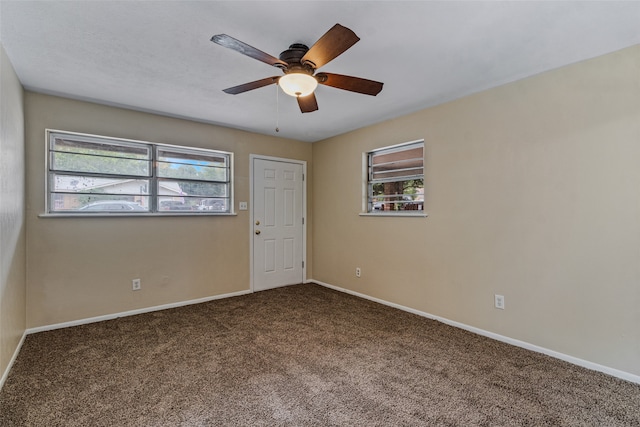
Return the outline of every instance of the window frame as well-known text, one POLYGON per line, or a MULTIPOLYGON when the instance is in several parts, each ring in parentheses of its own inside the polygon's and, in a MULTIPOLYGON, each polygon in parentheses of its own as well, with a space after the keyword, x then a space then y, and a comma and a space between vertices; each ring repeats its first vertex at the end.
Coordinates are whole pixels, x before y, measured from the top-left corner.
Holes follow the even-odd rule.
POLYGON ((42 217, 103 217, 124 216, 128 217, 205 216, 235 216, 234 189, 234 152, 173 144, 168 144, 67 131, 52 129, 45 129, 45 213, 38 215, 42 217), (102 210, 93 211, 76 209, 56 210, 54 198, 56 192, 53 181, 55 176, 84 176, 100 178, 123 179, 137 179, 146 181, 146 193, 139 193, 139 197, 148 197, 148 210, 138 211, 129 210, 125 212, 102 210), (117 146, 148 149, 149 157, 143 160, 148 162, 148 174, 140 175, 120 173, 67 171, 55 167, 52 155, 56 151, 52 149, 53 142, 56 137, 64 137, 90 143, 102 143, 117 146), (226 210, 222 211, 212 210, 160 210, 162 197, 172 197, 161 194, 159 184, 163 181, 189 181, 208 184, 223 184, 226 188, 226 197, 200 196, 203 200, 221 198, 226 198, 227 202, 226 210), (224 159, 226 180, 203 180, 163 176, 159 171, 159 164, 164 162, 158 162, 159 152, 163 150, 186 155, 220 157, 224 159))
POLYGON ((363 173, 362 186, 363 190, 362 209, 360 216, 393 217, 426 217, 427 215, 424 204, 425 199, 422 204, 422 210, 377 210, 373 209, 372 194, 374 184, 382 182, 381 180, 372 179, 372 167, 371 160, 374 155, 379 154, 389 154, 396 152, 408 150, 419 147, 423 149, 422 167, 423 173, 419 174, 406 175, 414 180, 416 176, 422 178, 423 182, 423 193, 425 187, 424 183, 425 151, 425 144, 424 139, 411 141, 402 143, 373 149, 362 154, 362 166, 363 173))

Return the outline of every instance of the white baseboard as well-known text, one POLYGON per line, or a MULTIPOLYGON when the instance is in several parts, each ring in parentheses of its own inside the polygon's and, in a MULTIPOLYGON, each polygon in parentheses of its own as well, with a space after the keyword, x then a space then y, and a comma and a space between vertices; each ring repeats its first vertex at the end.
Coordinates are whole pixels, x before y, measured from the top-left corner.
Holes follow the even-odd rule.
POLYGON ((552 350, 529 343, 501 335, 455 321, 390 302, 336 286, 316 280, 310 279, 305 283, 314 283, 331 289, 349 294, 395 308, 465 330, 522 348, 547 355, 585 368, 601 372, 628 381, 635 383, 640 384, 640 376, 571 356, 552 350))
POLYGON ((206 302, 214 300, 227 298, 244 295, 251 293, 251 291, 249 290, 235 292, 197 299, 161 305, 111 314, 77 320, 27 329, 25 333, 30 334, 58 329, 92 323, 123 317, 157 311, 206 302))
POLYGON ((19 353, 24 342, 25 338, 27 334, 25 330, 22 335, 20 340, 7 366, 0 379, 0 389, 1 391, 12 367, 19 353))

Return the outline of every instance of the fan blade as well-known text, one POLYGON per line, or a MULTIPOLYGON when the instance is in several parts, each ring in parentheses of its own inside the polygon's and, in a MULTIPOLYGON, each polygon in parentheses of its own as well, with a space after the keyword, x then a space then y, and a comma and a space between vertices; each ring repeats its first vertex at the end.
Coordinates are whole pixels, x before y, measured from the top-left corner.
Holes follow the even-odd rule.
POLYGON ((315 76, 319 83, 325 85, 353 92, 375 96, 383 89, 383 83, 366 79, 338 74, 328 73, 319 73, 315 76))
POLYGON ((280 77, 274 76, 251 82, 222 90, 226 93, 236 95, 248 91, 256 89, 272 84, 276 83, 280 77))
POLYGON ((360 39, 353 31, 337 23, 319 39, 307 52, 300 61, 301 63, 312 62, 315 69, 319 68, 337 57, 359 41, 360 39))
POLYGON ((318 110, 317 100, 314 93, 312 93, 304 97, 297 97, 298 102, 301 112, 304 113, 312 112, 318 110))
POLYGON ((257 49, 245 43, 225 34, 220 34, 212 36, 211 40, 215 43, 238 52, 244 55, 251 57, 260 61, 279 68, 285 69, 288 67, 287 63, 275 57, 257 49))

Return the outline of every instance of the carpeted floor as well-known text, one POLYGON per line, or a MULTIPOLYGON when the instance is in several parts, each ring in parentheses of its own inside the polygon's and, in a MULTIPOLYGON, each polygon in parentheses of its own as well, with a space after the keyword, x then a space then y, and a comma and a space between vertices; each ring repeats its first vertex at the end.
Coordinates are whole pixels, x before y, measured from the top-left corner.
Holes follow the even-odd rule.
POLYGON ((314 285, 298 285, 233 298, 32 335, 28 336, 0 395, 0 426, 11 426, 451 426, 640 426, 640 386, 388 307, 314 285))

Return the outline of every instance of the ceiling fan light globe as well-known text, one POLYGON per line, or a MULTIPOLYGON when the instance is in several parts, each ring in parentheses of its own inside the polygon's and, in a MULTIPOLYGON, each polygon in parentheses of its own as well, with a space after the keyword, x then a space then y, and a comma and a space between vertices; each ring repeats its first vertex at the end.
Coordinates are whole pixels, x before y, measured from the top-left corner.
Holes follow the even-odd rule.
POLYGON ((278 83, 285 93, 294 97, 303 97, 309 95, 314 92, 318 84, 317 80, 310 75, 302 73, 290 73, 281 77, 278 83))

